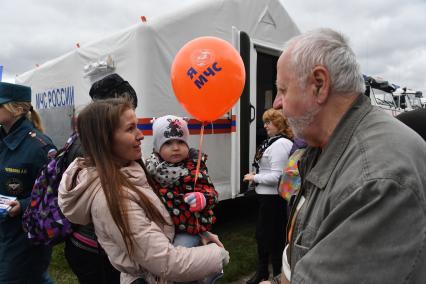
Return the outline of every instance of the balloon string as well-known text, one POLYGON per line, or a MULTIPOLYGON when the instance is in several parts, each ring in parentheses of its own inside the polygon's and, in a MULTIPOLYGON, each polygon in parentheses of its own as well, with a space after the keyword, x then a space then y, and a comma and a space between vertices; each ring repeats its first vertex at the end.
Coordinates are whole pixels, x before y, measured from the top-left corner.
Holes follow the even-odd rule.
POLYGON ((202 122, 200 136, 199 148, 196 170, 194 184, 194 188, 195 188, 199 173, 201 159, 202 151, 203 138, 204 130, 204 122, 202 122))

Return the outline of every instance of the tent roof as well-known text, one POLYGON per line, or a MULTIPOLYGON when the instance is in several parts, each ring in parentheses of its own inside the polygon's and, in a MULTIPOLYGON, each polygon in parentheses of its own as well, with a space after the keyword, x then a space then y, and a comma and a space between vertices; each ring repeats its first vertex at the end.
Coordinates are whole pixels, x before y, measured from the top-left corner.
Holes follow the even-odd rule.
POLYGON ((231 42, 232 38, 231 26, 249 34, 255 43, 274 48, 279 50, 288 38, 300 32, 288 14, 279 0, 205 0, 194 3, 189 9, 179 10, 150 19, 145 23, 140 23, 111 34, 103 38, 81 44, 81 48, 77 48, 61 56, 46 62, 36 68, 18 76, 18 81, 25 81, 34 72, 53 65, 78 53, 84 56, 98 56, 103 55, 95 53, 105 53, 105 49, 114 50, 114 44, 119 44, 134 32, 142 33, 145 40, 155 40, 159 46, 168 48, 173 55, 189 40, 201 36, 216 36, 231 42), (108 42, 108 46, 103 45, 108 42), (100 49, 101 44, 104 48, 100 49))

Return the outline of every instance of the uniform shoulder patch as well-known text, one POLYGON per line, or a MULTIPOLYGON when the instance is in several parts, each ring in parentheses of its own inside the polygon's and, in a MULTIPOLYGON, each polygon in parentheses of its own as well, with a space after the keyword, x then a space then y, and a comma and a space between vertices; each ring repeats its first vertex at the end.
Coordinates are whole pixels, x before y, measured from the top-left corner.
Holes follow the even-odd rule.
POLYGON ((42 146, 45 146, 49 144, 39 135, 37 135, 37 132, 33 131, 29 131, 28 134, 31 138, 35 139, 35 140, 40 142, 42 146))

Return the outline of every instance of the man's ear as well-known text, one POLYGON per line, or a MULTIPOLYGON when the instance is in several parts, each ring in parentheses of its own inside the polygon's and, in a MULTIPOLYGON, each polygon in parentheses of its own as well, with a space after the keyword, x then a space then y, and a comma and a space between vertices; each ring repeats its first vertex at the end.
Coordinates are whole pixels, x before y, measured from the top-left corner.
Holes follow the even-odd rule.
POLYGON ((322 104, 325 103, 328 98, 330 89, 330 76, 328 71, 324 66, 318 65, 313 68, 312 74, 312 78, 315 88, 314 92, 317 98, 316 99, 318 104, 322 104))

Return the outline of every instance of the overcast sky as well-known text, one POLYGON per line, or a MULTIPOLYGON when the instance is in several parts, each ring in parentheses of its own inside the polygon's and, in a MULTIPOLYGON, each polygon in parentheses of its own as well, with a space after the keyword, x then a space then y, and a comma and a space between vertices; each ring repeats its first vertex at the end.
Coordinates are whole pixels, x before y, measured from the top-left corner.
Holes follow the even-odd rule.
MULTIPOLYGON (((393 83, 426 92, 426 0, 343 0, 294 0, 290 1, 282 0, 286 9, 301 31, 322 27, 330 27, 340 31, 347 35, 358 58, 364 74, 380 76, 393 83)), ((15 75, 25 72, 46 61, 72 50, 77 42, 83 43, 138 23, 142 14, 149 19, 174 9, 189 5, 193 2, 202 0, 94 0, 87 1, 43 0, 36 1, 24 0, 15 0, 11 1, 1 0, 0 13, 0 65, 4 66, 3 81, 13 82, 15 75)))

